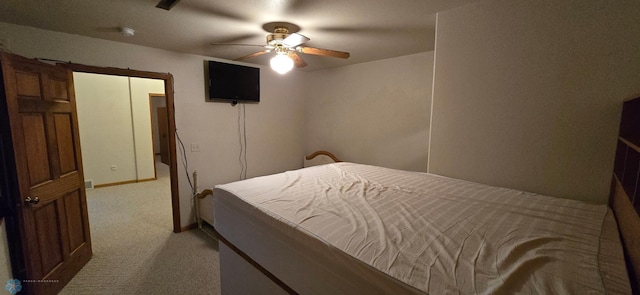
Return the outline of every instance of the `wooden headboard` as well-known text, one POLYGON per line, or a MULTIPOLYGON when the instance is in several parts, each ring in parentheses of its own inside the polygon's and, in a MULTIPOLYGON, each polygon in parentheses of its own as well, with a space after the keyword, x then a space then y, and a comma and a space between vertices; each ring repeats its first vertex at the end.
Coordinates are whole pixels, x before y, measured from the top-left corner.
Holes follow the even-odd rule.
POLYGON ((612 191, 610 199, 610 206, 614 212, 618 225, 623 246, 632 289, 634 294, 640 294, 640 97, 624 102, 614 168, 614 175, 612 183, 612 191))
POLYGON ((320 150, 306 156, 304 160, 304 167, 306 167, 337 162, 342 162, 336 156, 329 152, 328 151, 320 150))

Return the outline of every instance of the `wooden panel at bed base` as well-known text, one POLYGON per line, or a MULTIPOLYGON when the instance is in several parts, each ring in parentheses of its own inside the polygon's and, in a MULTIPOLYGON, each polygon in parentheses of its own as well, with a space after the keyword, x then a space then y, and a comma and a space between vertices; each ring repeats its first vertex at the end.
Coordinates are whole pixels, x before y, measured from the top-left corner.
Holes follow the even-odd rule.
POLYGON ((283 294, 298 295, 295 291, 258 263, 231 243, 214 229, 213 232, 220 242, 219 247, 220 265, 221 287, 222 294, 283 294))
POLYGON ((221 293, 226 295, 231 294, 295 294, 295 292, 287 292, 247 260, 229 247, 224 243, 220 243, 219 247, 220 263, 220 267, 221 293))
POLYGON ((618 179, 614 177, 612 185, 612 193, 610 201, 610 205, 615 215, 617 221, 622 242, 625 254, 625 259, 633 294, 640 294, 640 218, 618 179))
MULTIPOLYGON (((297 294, 295 291, 243 252, 221 235, 213 227, 212 234, 219 242, 220 269, 221 283, 222 294, 297 294)), ((197 226, 201 229, 203 228, 198 205, 200 200, 210 195, 213 195, 213 189, 206 189, 201 192, 194 195, 196 206, 196 214, 197 226)), ((196 179, 196 174, 193 178, 196 179)))

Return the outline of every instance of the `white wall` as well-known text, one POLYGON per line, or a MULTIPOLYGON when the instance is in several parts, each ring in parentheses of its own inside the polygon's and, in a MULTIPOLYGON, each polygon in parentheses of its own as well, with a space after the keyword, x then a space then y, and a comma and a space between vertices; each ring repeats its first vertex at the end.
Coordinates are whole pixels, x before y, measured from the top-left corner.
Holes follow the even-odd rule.
MULTIPOLYGON (((174 79, 176 122, 179 135, 187 147, 190 174, 195 170, 199 171, 201 187, 211 187, 216 184, 237 180, 240 173, 240 167, 237 160, 239 149, 237 130, 237 108, 223 103, 206 103, 204 99, 204 61, 210 58, 115 42, 102 40, 14 25, 0 22, 0 34, 8 41, 13 52, 28 57, 40 57, 96 66, 124 68, 173 74, 174 79), (191 153, 188 147, 191 142, 200 142, 201 152, 191 153)), ((301 98, 301 72, 295 72, 285 76, 281 76, 264 67, 261 71, 261 103, 246 106, 248 146, 248 177, 278 172, 301 167, 304 154, 304 102, 301 98)), ((193 221, 191 192, 182 163, 178 158, 178 170, 180 197, 181 223, 184 227, 193 221)))
POLYGON ((433 65, 433 52, 423 53, 313 72, 307 76, 306 93, 306 152, 310 153, 317 150, 329 150, 342 160, 407 170, 426 171, 428 143, 433 65))
POLYGON ((164 94, 164 80, 130 77, 130 84, 131 102, 136 161, 136 180, 147 180, 156 178, 155 167, 155 157, 153 147, 153 135, 151 113, 151 104, 149 94, 154 93, 164 94))
POLYGON ((94 185, 106 184, 136 180, 136 169, 131 112, 128 77, 82 73, 74 73, 74 83, 78 113, 78 119, 85 181, 93 180, 94 185), (117 171, 111 171, 111 165, 116 165, 117 171))
POLYGON ((93 180, 94 185, 112 184, 130 181, 155 179, 155 167, 153 149, 150 111, 149 93, 164 93, 164 80, 147 79, 85 73, 74 73, 74 83, 78 114, 85 181, 93 180), (116 170, 111 169, 112 165, 116 165, 116 170))
POLYGON ((636 17, 640 14, 640 1, 530 0, 490 0, 439 13, 437 24, 432 132, 429 172, 490 184, 557 196, 604 203, 607 199, 613 166, 613 159, 622 100, 640 93, 640 25, 636 17))

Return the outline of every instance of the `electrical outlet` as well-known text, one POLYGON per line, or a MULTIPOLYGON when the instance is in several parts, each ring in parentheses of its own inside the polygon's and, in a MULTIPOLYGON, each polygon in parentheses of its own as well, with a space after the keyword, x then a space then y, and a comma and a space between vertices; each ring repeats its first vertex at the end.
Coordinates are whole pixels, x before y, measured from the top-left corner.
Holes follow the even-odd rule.
POLYGON ((199 152, 200 150, 200 143, 198 142, 194 142, 196 143, 191 143, 191 152, 199 152))
POLYGON ((117 171, 117 166, 115 165, 111 165, 111 171, 117 171))

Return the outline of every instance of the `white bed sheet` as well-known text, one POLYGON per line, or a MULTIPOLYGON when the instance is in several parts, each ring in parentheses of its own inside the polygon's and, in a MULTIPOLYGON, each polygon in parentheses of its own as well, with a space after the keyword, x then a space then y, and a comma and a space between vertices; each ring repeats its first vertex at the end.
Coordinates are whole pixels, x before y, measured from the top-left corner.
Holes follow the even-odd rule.
POLYGON ((219 233, 296 290, 302 293, 397 293, 428 293, 437 294, 460 293, 555 293, 574 294, 618 292, 630 293, 617 227, 606 205, 597 205, 478 184, 424 173, 410 172, 350 163, 334 163, 216 186, 214 193, 215 227, 219 233))

